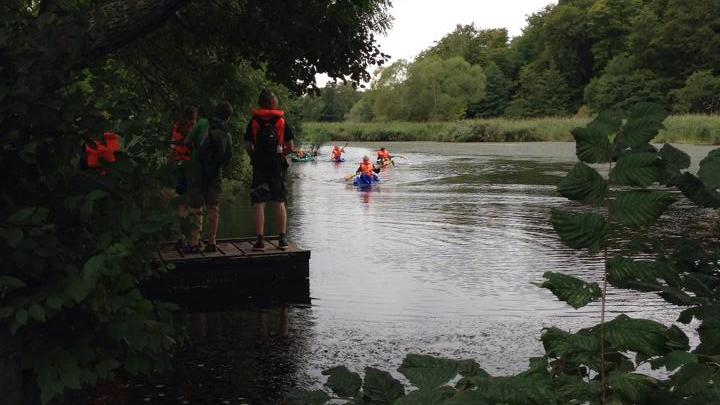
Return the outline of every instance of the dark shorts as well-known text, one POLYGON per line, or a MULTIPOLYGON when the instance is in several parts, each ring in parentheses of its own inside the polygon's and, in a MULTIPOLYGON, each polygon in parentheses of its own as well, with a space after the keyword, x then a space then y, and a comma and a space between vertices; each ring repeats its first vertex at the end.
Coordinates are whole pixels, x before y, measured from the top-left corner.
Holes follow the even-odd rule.
POLYGON ((191 208, 200 208, 203 206, 218 206, 220 202, 220 198, 222 190, 221 186, 222 182, 221 178, 211 179, 200 179, 196 182, 193 178, 188 178, 188 203, 191 208))
POLYGON ((188 186, 187 177, 185 171, 181 166, 177 170, 177 182, 176 187, 175 189, 178 195, 185 195, 187 192, 188 186))
POLYGON ((286 202, 286 197, 285 176, 286 170, 282 168, 278 170, 265 170, 254 168, 253 171, 250 196, 252 204, 270 202, 286 202))

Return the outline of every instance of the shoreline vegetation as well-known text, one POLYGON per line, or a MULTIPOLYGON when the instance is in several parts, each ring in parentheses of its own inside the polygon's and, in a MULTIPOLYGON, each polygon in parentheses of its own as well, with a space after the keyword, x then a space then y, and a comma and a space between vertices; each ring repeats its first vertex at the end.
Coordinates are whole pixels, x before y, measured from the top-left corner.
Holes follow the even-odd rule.
MULTIPOLYGON (((308 142, 347 141, 425 141, 448 142, 534 142, 553 141, 574 142, 571 130, 588 124, 592 118, 562 117, 547 117, 543 118, 513 119, 505 118, 475 119, 445 122, 304 122, 302 140, 308 142)), ((720 144, 720 115, 685 114, 670 116, 664 121, 665 129, 661 131, 656 140, 661 143, 706 144, 720 144)))

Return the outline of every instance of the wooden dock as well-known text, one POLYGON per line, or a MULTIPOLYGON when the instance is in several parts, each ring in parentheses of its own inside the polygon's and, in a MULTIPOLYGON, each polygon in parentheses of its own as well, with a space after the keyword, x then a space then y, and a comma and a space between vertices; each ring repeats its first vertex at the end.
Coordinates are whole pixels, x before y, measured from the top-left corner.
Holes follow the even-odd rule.
POLYGON ((237 238, 217 240, 218 251, 210 253, 186 254, 177 250, 174 243, 170 242, 161 244, 158 248, 158 261, 169 269, 159 277, 145 284, 144 289, 150 296, 177 303, 182 306, 195 308, 199 305, 210 309, 216 306, 222 308, 228 306, 268 306, 309 303, 309 267, 310 251, 303 249, 292 243, 285 251, 278 248, 277 237, 266 238, 264 252, 255 252, 251 249, 256 238, 237 238))

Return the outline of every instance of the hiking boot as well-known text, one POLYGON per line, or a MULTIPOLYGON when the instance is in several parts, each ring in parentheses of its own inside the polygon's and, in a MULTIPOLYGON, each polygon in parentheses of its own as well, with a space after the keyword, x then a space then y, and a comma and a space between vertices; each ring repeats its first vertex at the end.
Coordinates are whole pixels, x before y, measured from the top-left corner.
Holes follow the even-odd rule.
POLYGON ((280 237, 279 240, 278 245, 279 249, 283 250, 287 249, 289 245, 288 244, 286 237, 282 236, 284 237, 280 237))
POLYGON ((262 238, 258 238, 252 248, 252 251, 263 252, 264 252, 265 248, 264 242, 262 238))

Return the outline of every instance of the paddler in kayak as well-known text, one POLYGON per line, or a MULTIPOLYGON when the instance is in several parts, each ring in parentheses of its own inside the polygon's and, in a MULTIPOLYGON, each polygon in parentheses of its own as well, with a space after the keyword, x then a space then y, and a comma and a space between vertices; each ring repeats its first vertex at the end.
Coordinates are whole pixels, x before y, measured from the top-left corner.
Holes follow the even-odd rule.
POLYGON ((377 179, 376 172, 380 171, 371 161, 369 156, 365 155, 359 167, 356 171, 356 175, 363 177, 368 178, 368 180, 377 179))
POLYGON ((340 147, 336 145, 334 146, 333 147, 332 154, 332 158, 331 158, 333 161, 340 162, 344 161, 344 158, 342 156, 344 152, 344 148, 345 147, 341 148, 340 147))
POLYGON ((394 165, 394 161, 392 159, 393 157, 388 150, 385 149, 385 147, 381 147, 379 151, 377 153, 377 163, 382 166, 384 167, 385 166, 394 165))

